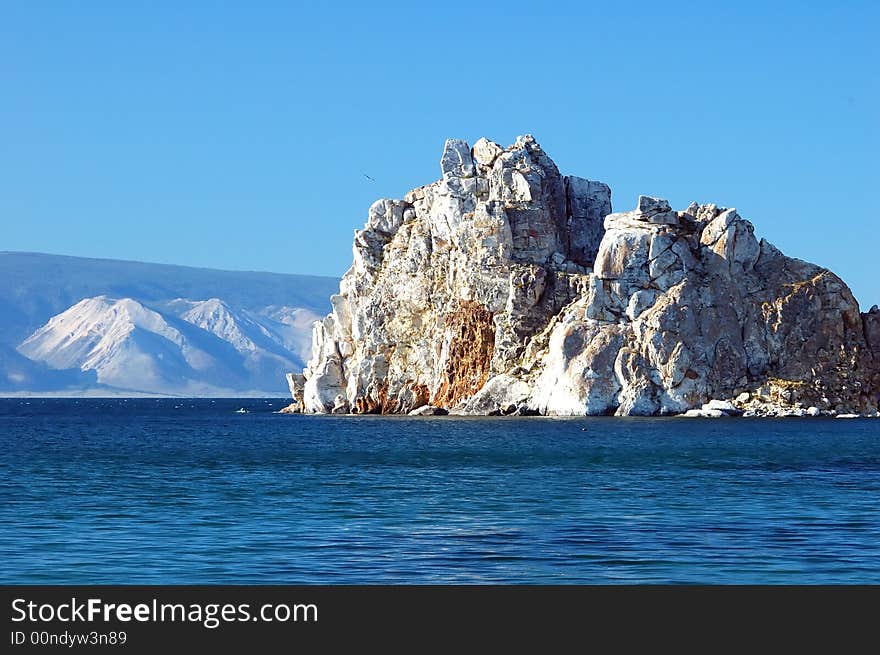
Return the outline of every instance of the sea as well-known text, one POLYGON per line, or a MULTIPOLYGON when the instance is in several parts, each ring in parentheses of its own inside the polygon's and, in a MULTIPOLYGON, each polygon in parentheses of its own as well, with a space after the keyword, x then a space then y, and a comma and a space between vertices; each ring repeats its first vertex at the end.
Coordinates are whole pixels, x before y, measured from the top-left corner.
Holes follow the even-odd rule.
POLYGON ((459 583, 644 584, 667 583, 754 584, 880 583, 880 423, 879 419, 493 418, 284 415, 277 413, 287 399, 24 399, 0 399, 0 583, 107 584, 410 584, 459 583))

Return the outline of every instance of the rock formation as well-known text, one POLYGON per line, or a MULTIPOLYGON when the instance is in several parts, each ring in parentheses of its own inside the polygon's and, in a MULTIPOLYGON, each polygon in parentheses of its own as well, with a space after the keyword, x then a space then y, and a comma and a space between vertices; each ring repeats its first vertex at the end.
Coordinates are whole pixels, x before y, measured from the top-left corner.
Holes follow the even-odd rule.
POLYGON ((874 305, 867 313, 862 315, 864 326, 866 340, 875 364, 873 377, 869 385, 873 388, 873 404, 880 409, 880 307, 874 305))
POLYGON ((310 413, 408 413, 425 406, 464 414, 636 415, 679 414, 722 399, 729 404, 703 408, 712 415, 735 413, 762 414, 789 411, 876 412, 880 385, 880 311, 862 315, 849 288, 829 270, 787 256, 754 234, 754 227, 733 209, 695 204, 676 212, 664 200, 642 196, 633 212, 611 213, 611 189, 601 182, 563 175, 530 135, 505 148, 482 138, 472 148, 462 140, 447 140, 441 160, 442 178, 399 199, 381 199, 370 207, 365 228, 354 233, 354 262, 331 301, 333 312, 314 326, 312 357, 303 374, 288 377, 297 406, 310 413))

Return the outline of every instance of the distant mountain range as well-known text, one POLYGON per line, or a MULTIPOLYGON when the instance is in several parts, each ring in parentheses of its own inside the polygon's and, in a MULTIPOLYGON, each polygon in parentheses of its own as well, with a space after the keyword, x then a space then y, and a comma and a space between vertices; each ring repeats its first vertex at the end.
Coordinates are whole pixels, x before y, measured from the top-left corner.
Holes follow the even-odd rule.
POLYGON ((300 369, 309 355, 312 323, 330 310, 329 297, 338 290, 338 279, 329 277, 226 271, 124 261, 91 259, 33 253, 0 252, 0 375, 0 394, 236 396, 287 394, 285 372, 300 369))

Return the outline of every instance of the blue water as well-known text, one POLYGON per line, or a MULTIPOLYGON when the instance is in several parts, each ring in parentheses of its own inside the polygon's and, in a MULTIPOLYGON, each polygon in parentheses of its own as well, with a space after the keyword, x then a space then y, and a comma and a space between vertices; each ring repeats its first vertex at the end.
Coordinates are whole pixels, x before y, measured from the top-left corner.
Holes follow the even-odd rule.
POLYGON ((277 415, 284 400, 0 400, 0 583, 880 583, 880 420, 619 419, 327 417, 277 415))

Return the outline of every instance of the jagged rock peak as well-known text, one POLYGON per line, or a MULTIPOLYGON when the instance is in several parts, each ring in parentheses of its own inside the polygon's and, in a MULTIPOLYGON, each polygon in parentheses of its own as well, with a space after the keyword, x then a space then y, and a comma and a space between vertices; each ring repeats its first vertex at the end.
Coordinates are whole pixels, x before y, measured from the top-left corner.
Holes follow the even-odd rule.
POLYGON ((677 212, 665 200, 641 195, 634 211, 612 213, 610 187, 600 182, 564 175, 528 134, 506 148, 483 137, 471 148, 464 140, 446 140, 440 163, 441 179, 394 199, 380 199, 369 208, 365 227, 354 234, 354 262, 331 301, 334 311, 314 327, 312 357, 303 374, 290 379, 296 404, 309 412, 403 413, 429 406, 457 413, 498 414, 671 414, 699 408, 713 400, 740 399, 743 411, 757 413, 808 404, 820 411, 874 411, 878 400, 877 314, 861 315, 849 288, 828 270, 787 256, 754 235, 754 227, 733 209, 695 203, 677 212))

